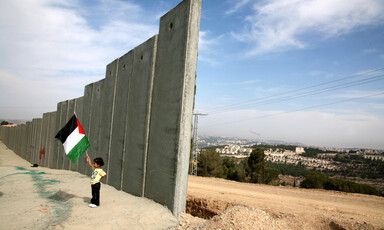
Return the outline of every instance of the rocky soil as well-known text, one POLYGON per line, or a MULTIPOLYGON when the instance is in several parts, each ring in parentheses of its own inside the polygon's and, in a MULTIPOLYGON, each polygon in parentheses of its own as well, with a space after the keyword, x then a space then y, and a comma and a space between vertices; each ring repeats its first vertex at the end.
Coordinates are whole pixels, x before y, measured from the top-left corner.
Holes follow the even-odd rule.
POLYGON ((317 229, 384 229, 384 198, 375 196, 330 191, 302 189, 298 188, 241 183, 215 178, 207 178, 190 176, 188 184, 187 213, 183 213, 179 219, 181 224, 173 230, 190 229, 317 229))

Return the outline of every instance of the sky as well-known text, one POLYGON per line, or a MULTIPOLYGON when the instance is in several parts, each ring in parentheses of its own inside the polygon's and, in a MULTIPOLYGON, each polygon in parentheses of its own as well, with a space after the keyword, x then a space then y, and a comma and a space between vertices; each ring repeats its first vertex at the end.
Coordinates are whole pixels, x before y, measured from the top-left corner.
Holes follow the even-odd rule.
MULTIPOLYGON (((201 18, 195 104, 195 113, 208 114, 199 116, 198 135, 207 135, 248 138, 264 141, 275 140, 314 146, 384 149, 384 2, 380 0, 203 0, 201 18)), ((169 0, 1 0, 0 5, 0 118, 27 120, 42 117, 43 113, 55 111, 58 102, 83 96, 85 85, 104 79, 106 65, 158 33, 160 17, 177 5, 181 1, 169 0)))

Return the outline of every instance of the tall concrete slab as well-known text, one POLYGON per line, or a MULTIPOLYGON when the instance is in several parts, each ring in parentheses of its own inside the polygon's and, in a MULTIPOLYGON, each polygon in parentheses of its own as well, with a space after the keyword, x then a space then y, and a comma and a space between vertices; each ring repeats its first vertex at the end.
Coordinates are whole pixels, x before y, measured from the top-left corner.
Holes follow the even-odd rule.
POLYGON ((28 160, 31 152, 31 146, 32 130, 32 123, 33 122, 30 121, 26 122, 26 133, 27 137, 26 139, 26 143, 25 158, 24 159, 28 160))
POLYGON ((130 83, 130 87, 128 91, 128 109, 127 113, 125 146, 123 174, 123 190, 137 196, 143 196, 147 155, 150 114, 150 108, 153 84, 154 70, 156 52, 157 36, 155 36, 134 49, 134 55, 132 73, 130 83))
POLYGON ((128 105, 127 106, 128 91, 132 74, 133 56, 133 51, 131 51, 119 58, 116 79, 115 100, 113 108, 112 118, 113 122, 112 125, 111 142, 109 154, 109 159, 107 163, 107 183, 120 190, 121 189, 123 168, 123 158, 125 138, 125 129, 127 109, 128 105))
POLYGON ((117 77, 119 59, 117 59, 107 65, 106 71, 106 75, 104 80, 102 89, 101 94, 101 107, 99 129, 100 129, 98 143, 98 151, 94 153, 96 154, 95 157, 101 157, 105 163, 104 170, 108 171, 108 161, 109 161, 111 138, 113 119, 112 113, 116 96, 115 92, 116 86, 116 75, 117 77))
POLYGON ((49 113, 49 125, 48 144, 46 152, 46 166, 52 168, 52 164, 53 160, 52 160, 54 153, 55 142, 56 128, 55 126, 56 122, 56 112, 53 112, 49 113))
POLYGON ((17 139, 16 134, 16 129, 18 128, 13 127, 11 130, 11 134, 10 143, 11 141, 10 147, 11 145, 10 149, 13 151, 15 151, 15 148, 17 139))
MULTIPOLYGON (((67 114, 69 101, 68 100, 62 102, 62 105, 60 113, 60 121, 59 130, 64 127, 67 122, 67 114)), ((62 143, 59 141, 61 144, 58 149, 59 149, 58 154, 58 161, 57 166, 58 164, 58 169, 64 169, 64 163, 66 159, 66 156, 62 143)))
POLYGON ((32 133, 31 148, 31 152, 29 157, 28 160, 31 164, 35 164, 32 162, 34 162, 34 158, 36 146, 37 132, 37 118, 33 119, 32 120, 32 133))
POLYGON ((38 131, 38 142, 37 146, 38 146, 35 157, 35 161, 39 163, 38 164, 41 162, 40 157, 40 152, 42 152, 43 148, 43 120, 41 117, 38 121, 38 126, 39 124, 38 131))
MULTIPOLYGON (((51 164, 51 168, 58 169, 58 161, 59 149, 63 147, 62 146, 61 142, 57 139, 56 138, 54 139, 52 157, 50 158, 51 164)), ((55 129, 54 136, 56 136, 56 135, 62 127, 60 127, 61 123, 61 111, 63 104, 63 102, 59 102, 58 104, 57 102, 57 107, 55 119, 55 129)))
POLYGON ((25 159, 26 153, 25 154, 26 148, 26 141, 27 137, 26 130, 26 124, 21 124, 21 138, 22 138, 21 142, 20 151, 21 157, 25 159))
MULTIPOLYGON (((90 147, 88 149, 88 153, 90 157, 92 160, 99 155, 99 134, 100 130, 101 114, 103 108, 101 107, 102 95, 104 80, 106 79, 104 79, 94 83, 93 84, 92 101, 90 111, 90 129, 88 137, 90 143, 90 147)), ((91 170, 86 170, 86 175, 90 176, 91 174, 91 170)))
POLYGON ((15 151, 20 157, 20 143, 19 143, 21 138, 20 131, 20 125, 16 126, 14 130, 15 130, 15 144, 14 149, 15 147, 15 151))
MULTIPOLYGON (((83 97, 80 97, 75 99, 75 105, 74 112, 79 120, 81 125, 83 125, 83 122, 82 124, 81 119, 83 111, 83 97)), ((70 170, 76 171, 80 171, 78 169, 79 162, 81 158, 84 158, 85 160, 85 153, 84 156, 80 157, 76 162, 77 163, 72 163, 71 161, 70 170)))
MULTIPOLYGON (((84 131, 88 139, 89 139, 90 130, 91 112, 92 97, 93 89, 93 84, 88 84, 90 85, 85 86, 84 92, 83 103, 82 113, 78 113, 80 114, 78 115, 84 131)), ((80 158, 78 164, 78 171, 83 174, 87 174, 87 170, 91 171, 85 158, 80 158)), ((89 152, 90 147, 86 152, 86 153, 90 153, 89 152)))
POLYGON ((21 136, 20 152, 20 156, 25 159, 26 153, 26 143, 27 141, 26 124, 22 124, 21 127, 21 133, 20 138, 21 136))
POLYGON ((29 137, 27 129, 28 127, 26 122, 23 127, 24 138, 23 147, 22 152, 23 150, 23 157, 25 160, 27 155, 28 141, 28 137, 29 137))
MULTIPOLYGON (((71 99, 73 100, 68 100, 68 104, 65 119, 65 121, 62 127, 64 127, 69 120, 74 114, 75 106, 75 99, 71 99)), ((71 167, 72 162, 71 161, 67 156, 64 150, 63 152, 63 157, 64 155, 63 162, 63 169, 69 170, 71 167)))
POLYGON ((46 113, 46 121, 43 121, 43 122, 46 127, 44 127, 45 131, 44 140, 45 138, 44 147, 44 153, 43 162, 42 162, 44 167, 48 167, 49 148, 50 142, 50 121, 51 112, 47 112, 49 113, 46 113))
POLYGON ((41 143, 41 147, 39 151, 38 164, 45 167, 46 152, 48 140, 47 142, 48 135, 49 123, 48 113, 44 113, 42 119, 42 126, 41 143))
POLYGON ((46 113, 47 118, 46 125, 45 130, 46 128, 45 140, 46 138, 44 153, 43 165, 46 167, 48 167, 49 149, 50 142, 50 138, 51 118, 51 112, 47 112, 49 113, 46 113))
POLYGON ((145 196, 167 206, 177 217, 179 213, 185 210, 190 142, 192 127, 192 121, 198 44, 201 7, 201 0, 188 0, 181 3, 161 18, 158 38, 156 63, 151 112, 151 118, 148 155, 146 181, 145 196))
POLYGON ((41 149, 41 143, 42 125, 42 118, 37 118, 39 119, 34 119, 35 125, 35 134, 34 147, 34 151, 32 155, 33 158, 31 163, 34 164, 38 164, 39 162, 39 152, 41 149))
POLYGON ((19 141, 18 148, 19 154, 22 158, 24 153, 23 150, 23 146, 25 141, 24 138, 25 138, 24 129, 25 124, 20 124, 19 127, 19 131, 18 129, 19 134, 18 135, 20 139, 19 141))

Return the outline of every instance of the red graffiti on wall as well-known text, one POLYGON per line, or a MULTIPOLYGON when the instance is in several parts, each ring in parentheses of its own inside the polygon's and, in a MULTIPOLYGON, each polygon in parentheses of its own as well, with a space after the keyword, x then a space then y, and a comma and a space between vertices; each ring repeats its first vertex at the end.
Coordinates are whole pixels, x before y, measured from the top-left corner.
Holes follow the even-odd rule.
POLYGON ((45 148, 44 148, 40 150, 39 158, 41 161, 43 155, 45 159, 45 148))

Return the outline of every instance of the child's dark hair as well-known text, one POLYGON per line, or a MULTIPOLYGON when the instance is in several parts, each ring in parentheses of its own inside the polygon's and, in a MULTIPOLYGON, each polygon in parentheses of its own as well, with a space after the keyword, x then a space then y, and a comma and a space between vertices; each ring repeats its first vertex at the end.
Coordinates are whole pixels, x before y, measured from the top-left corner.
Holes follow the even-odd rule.
POLYGON ((105 165, 104 164, 104 162, 102 158, 96 158, 95 157, 94 162, 101 166, 105 165))

